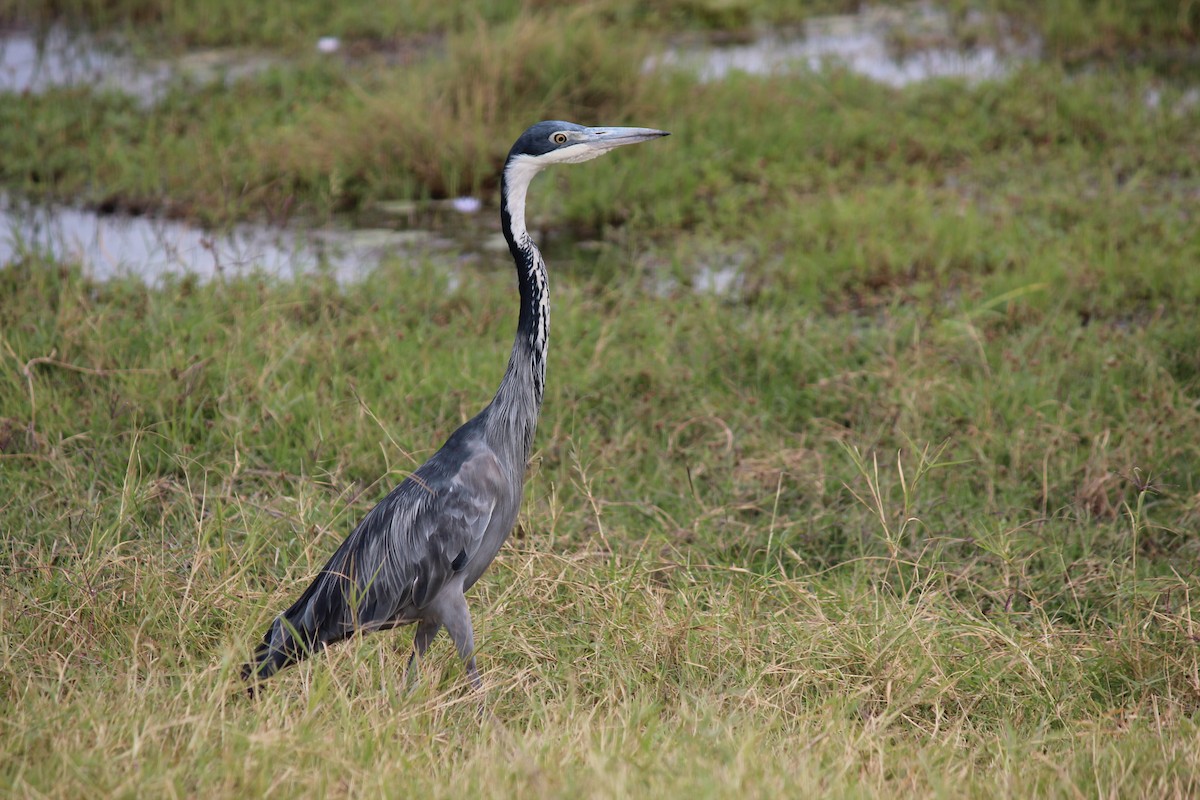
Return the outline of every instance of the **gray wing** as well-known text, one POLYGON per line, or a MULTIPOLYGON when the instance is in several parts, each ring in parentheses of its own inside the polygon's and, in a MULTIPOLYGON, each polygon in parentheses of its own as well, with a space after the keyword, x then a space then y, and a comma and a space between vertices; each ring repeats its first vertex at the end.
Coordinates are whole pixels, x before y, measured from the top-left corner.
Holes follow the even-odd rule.
POLYGON ((503 490, 503 474, 499 461, 489 448, 477 446, 469 456, 458 462, 457 469, 442 471, 442 464, 428 462, 367 515, 343 547, 354 564, 359 584, 377 605, 359 603, 362 622, 398 618, 406 609, 421 610, 436 596, 455 573, 465 569, 478 551, 497 506, 499 493, 503 490))
POLYGON ((318 648, 340 640, 359 630, 378 630, 419 617, 421 609, 434 599, 455 574, 467 568, 483 541, 504 488, 504 472, 495 454, 480 443, 458 445, 452 440, 371 510, 333 555, 307 590, 270 628, 247 669, 264 678, 318 648))

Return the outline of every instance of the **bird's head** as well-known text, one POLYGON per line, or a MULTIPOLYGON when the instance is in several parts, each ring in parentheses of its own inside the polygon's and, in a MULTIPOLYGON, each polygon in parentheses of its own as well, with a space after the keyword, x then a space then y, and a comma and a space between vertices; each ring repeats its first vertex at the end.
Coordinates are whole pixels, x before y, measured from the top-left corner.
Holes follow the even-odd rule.
POLYGON ((520 258, 520 249, 529 245, 525 227, 524 210, 527 189, 534 176, 548 165, 566 163, 579 163, 596 158, 620 146, 646 141, 668 135, 665 131, 645 128, 619 127, 599 127, 591 128, 564 121, 544 121, 531 126, 517 139, 509 153, 503 173, 502 186, 502 216, 505 234, 515 258, 520 258))
POLYGON ((588 127, 564 121, 544 121, 535 124, 526 130, 516 141, 510 151, 507 162, 509 166, 517 164, 526 169, 538 170, 551 164, 583 162, 596 158, 620 146, 633 144, 669 135, 667 132, 646 128, 624 127, 588 127))

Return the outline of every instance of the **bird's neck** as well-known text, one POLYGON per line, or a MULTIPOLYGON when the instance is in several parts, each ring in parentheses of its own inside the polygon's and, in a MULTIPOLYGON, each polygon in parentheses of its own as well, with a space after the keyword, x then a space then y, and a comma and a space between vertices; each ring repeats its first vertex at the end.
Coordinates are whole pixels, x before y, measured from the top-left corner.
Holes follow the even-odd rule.
POLYGON ((527 232, 524 219, 526 192, 533 173, 510 163, 503 174, 501 190, 501 223, 516 269, 520 302, 518 324, 511 355, 499 389, 492 403, 489 430, 497 442, 517 443, 517 455, 522 469, 528 461, 544 392, 549 326, 549 302, 546 266, 540 252, 527 232))

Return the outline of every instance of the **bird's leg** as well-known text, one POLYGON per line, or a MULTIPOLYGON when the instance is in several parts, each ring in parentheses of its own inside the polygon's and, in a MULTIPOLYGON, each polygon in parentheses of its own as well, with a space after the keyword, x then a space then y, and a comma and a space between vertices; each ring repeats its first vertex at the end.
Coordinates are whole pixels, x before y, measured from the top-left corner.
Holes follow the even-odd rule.
POLYGON ((424 656, 430 644, 441 628, 441 623, 430 619, 422 619, 418 624, 414 635, 413 648, 406 670, 406 683, 411 691, 419 682, 419 662, 424 656))
POLYGON ((464 595, 458 592, 444 592, 439 598, 439 614, 441 623, 445 626, 455 644, 458 653, 465 665, 468 677, 475 690, 482 690, 482 681, 476 665, 472 620, 464 595))

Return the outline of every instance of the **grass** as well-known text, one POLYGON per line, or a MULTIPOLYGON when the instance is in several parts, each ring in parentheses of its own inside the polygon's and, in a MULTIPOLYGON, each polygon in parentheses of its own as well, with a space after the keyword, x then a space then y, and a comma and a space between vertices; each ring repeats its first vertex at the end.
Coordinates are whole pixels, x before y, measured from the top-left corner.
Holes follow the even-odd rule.
MULTIPOLYGON (((587 254, 558 243, 551 263, 554 312, 546 403, 518 530, 472 595, 489 711, 481 718, 448 642, 439 639, 414 696, 401 689, 408 631, 354 640, 278 677, 255 702, 242 694, 237 671, 265 627, 373 503, 492 395, 512 338, 513 281, 506 262, 458 265, 467 280, 451 288, 442 255, 392 261, 356 285, 321 277, 97 282, 31 251, 0 268, 0 787, 15 796, 295 795, 560 796, 1194 796, 1199 788, 1196 533, 1200 520, 1200 360, 1197 198, 1200 119, 1184 80, 1116 57, 1078 72, 1065 54, 977 88, 946 80, 893 91, 848 74, 697 84, 685 76, 642 75, 641 58, 656 43, 615 5, 567 12, 497 4, 495 21, 446 25, 446 57, 401 72, 298 59, 234 86, 175 91, 154 109, 80 90, 0 99, 0 181, 9 191, 216 221, 357 212, 386 197, 492 192, 497 158, 527 120, 556 115, 667 127, 672 138, 538 179, 530 215, 543 239, 565 227, 599 242, 587 254), (738 273, 727 295, 696 288, 724 268, 738 273)), ((1150 14, 1140 47, 1174 47, 1161 17, 1150 14)), ((273 19, 271 4, 242 4, 246 19, 273 19)), ((1132 6, 1108 5, 1086 24, 1118 19, 1132 6)))
POLYGON ((691 294, 657 299, 628 282, 605 288, 558 279, 552 381, 520 532, 475 595, 492 715, 481 726, 449 647, 439 645, 425 692, 406 698, 399 689, 405 634, 356 641, 281 677, 256 704, 239 695, 236 669, 257 634, 371 503, 486 397, 503 357, 511 300, 507 274, 482 273, 469 291, 447 292, 436 276, 398 266, 361 286, 243 281, 151 291, 131 282, 90 285, 76 274, 32 261, 5 270, 5 413, 18 413, 4 443, 6 779, 16 793, 377 792, 399 781, 430 794, 772 792, 1003 794, 1188 794, 1195 789, 1196 656, 1192 621, 1197 413, 1192 386, 1173 377, 1165 321, 1134 328, 1080 322, 1015 301, 993 319, 903 305, 872 320, 815 312, 807 319, 691 294), (478 345, 428 347, 451 332, 478 345), (1013 353, 1024 366, 990 377, 1013 353))

